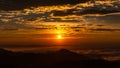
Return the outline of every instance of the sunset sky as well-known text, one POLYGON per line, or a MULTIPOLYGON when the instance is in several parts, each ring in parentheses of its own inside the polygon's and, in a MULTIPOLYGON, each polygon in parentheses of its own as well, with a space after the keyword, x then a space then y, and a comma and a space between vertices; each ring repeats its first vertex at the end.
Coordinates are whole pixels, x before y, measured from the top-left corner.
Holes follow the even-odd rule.
MULTIPOLYGON (((5 48, 16 51, 32 50, 38 50, 42 49, 43 50, 47 50, 62 49, 62 48, 74 50, 85 49, 93 49, 116 48, 120 48, 120 41, 119 43, 120 37, 120 2, 116 1, 97 1, 94 3, 89 2, 74 4, 65 4, 59 5, 39 6, 35 6, 24 8, 20 6, 19 7, 21 9, 14 9, 18 7, 17 5, 13 10, 13 6, 12 8, 9 7, 5 4, 8 8, 4 9, 0 7, 0 48, 5 48)), ((4 5, 4 1, 2 0, 1 5, 2 6, 4 5)), ((11 1, 9 5, 11 5, 12 1, 11 1)))

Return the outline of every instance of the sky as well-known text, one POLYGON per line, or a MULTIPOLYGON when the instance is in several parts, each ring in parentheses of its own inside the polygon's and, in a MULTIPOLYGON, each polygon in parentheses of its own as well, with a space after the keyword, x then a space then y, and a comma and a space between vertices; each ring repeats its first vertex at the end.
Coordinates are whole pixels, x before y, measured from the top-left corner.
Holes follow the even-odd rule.
POLYGON ((63 48, 68 49, 73 49, 77 50, 82 49, 93 49, 116 48, 120 48, 120 42, 119 44, 120 36, 120 18, 119 20, 120 15, 119 10, 120 12, 120 5, 119 7, 120 2, 104 2, 106 1, 100 2, 101 1, 97 2, 100 4, 96 5, 92 4, 94 3, 85 3, 73 5, 68 5, 48 6, 41 6, 37 7, 27 8, 20 10, 16 10, 6 11, 4 10, 0 11, 0 47, 2 48, 6 48, 14 50, 24 50, 41 49, 46 50, 53 49, 59 49, 63 48))

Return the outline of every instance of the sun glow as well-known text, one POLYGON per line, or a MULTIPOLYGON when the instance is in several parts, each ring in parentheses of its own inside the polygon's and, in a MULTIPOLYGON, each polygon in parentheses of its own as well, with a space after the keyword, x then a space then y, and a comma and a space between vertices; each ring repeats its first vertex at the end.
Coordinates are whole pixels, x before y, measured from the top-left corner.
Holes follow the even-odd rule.
POLYGON ((62 35, 58 34, 60 35, 57 35, 57 39, 62 39, 62 35))
POLYGON ((64 39, 63 36, 65 33, 66 35, 66 32, 61 26, 57 25, 57 29, 53 32, 56 34, 56 39, 60 40, 58 39, 64 39))
POLYGON ((58 30, 57 33, 57 39, 63 39, 62 35, 62 31, 60 30, 58 30))

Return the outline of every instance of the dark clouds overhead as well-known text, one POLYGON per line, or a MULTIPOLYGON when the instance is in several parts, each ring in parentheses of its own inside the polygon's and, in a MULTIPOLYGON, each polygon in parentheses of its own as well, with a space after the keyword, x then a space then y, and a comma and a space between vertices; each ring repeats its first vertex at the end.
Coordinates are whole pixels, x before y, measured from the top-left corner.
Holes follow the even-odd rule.
POLYGON ((0 9, 3 10, 16 10, 26 8, 32 7, 35 6, 33 7, 38 6, 44 6, 57 5, 70 4, 76 4, 86 2, 90 0, 0 0, 0 9))

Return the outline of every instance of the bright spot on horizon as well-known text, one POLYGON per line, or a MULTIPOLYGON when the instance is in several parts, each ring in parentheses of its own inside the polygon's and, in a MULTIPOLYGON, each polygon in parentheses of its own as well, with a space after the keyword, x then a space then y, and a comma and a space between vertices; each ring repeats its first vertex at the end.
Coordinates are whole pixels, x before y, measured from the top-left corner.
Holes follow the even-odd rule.
POLYGON ((56 36, 57 34, 56 39, 60 40, 58 39, 64 39, 62 35, 66 32, 65 31, 61 29, 57 30, 55 32, 56 36))
POLYGON ((61 37, 63 36, 59 34, 58 36, 57 34, 57 39, 64 39, 61 37))

